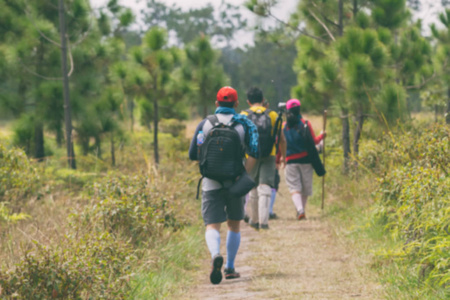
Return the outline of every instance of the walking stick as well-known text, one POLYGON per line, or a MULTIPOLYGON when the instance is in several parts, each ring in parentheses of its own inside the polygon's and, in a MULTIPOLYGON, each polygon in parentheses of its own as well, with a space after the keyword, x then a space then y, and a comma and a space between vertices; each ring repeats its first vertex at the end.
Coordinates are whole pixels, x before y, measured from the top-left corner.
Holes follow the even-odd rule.
MULTIPOLYGON (((321 208, 323 211, 324 207, 325 189, 325 174, 322 178, 322 199, 321 208)), ((327 110, 324 110, 323 117, 323 130, 325 133, 326 128, 327 112, 327 110)), ((323 166, 325 169, 325 157, 326 159, 325 152, 325 137, 323 140, 323 150, 322 148, 323 154, 323 166)))

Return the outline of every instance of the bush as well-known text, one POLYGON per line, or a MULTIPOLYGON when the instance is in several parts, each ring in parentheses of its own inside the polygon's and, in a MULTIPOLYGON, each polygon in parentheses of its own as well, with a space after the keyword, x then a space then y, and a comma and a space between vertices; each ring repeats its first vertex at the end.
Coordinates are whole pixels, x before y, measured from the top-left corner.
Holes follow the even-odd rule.
POLYGON ((176 220, 173 205, 170 200, 172 198, 163 192, 156 186, 149 183, 146 176, 109 176, 104 180, 95 184, 89 189, 88 194, 94 203, 94 206, 89 206, 77 217, 83 226, 92 227, 99 231, 107 231, 117 238, 121 237, 126 240, 131 240, 131 244, 137 244, 148 241, 151 237, 159 235, 164 228, 171 228, 176 231, 182 225, 176 220))
POLYGON ((0 201, 7 201, 13 204, 18 201, 36 192, 41 182, 41 178, 36 170, 30 162, 22 150, 15 148, 8 150, 0 144, 0 201))
POLYGON ((52 298, 65 299, 124 299, 131 289, 128 283, 131 273, 132 265, 135 260, 130 247, 113 239, 107 232, 96 235, 88 234, 81 238, 74 236, 69 236, 65 243, 64 248, 47 248, 36 243, 35 251, 27 252, 22 260, 13 270, 5 271, 0 271, 0 285, 3 295, 21 299, 48 299, 52 298))
POLYGON ((174 137, 176 137, 183 136, 185 132, 186 126, 183 122, 177 119, 162 119, 160 123, 161 128, 160 132, 165 133, 169 133, 174 137))
POLYGON ((395 258, 412 262, 416 265, 420 277, 431 285, 450 286, 450 183, 449 168, 450 164, 449 147, 450 128, 443 126, 434 126, 423 130, 417 131, 410 135, 404 135, 396 141, 385 141, 385 150, 390 155, 382 155, 383 159, 375 163, 385 173, 380 180, 380 185, 377 191, 377 203, 374 210, 374 218, 384 223, 386 229, 396 239, 404 242, 400 249, 393 249, 382 254, 395 258))

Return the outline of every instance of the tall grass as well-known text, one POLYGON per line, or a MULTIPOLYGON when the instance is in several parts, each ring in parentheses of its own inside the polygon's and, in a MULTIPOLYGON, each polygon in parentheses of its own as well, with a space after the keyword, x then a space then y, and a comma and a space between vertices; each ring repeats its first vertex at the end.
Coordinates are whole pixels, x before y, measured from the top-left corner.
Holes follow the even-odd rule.
MULTIPOLYGON (((378 140, 365 140, 361 146, 362 150, 358 158, 359 168, 346 176, 342 176, 340 169, 341 159, 336 155, 339 151, 335 149, 328 150, 327 169, 327 195, 326 212, 340 228, 340 232, 349 238, 362 255, 368 257, 372 262, 372 266, 380 275, 388 299, 447 299, 450 295, 449 277, 450 273, 450 237, 448 230, 450 215, 450 179, 447 168, 450 164, 449 145, 449 127, 419 123, 406 125, 389 135, 379 136, 378 140)), ((316 205, 319 201, 317 194, 313 199, 316 205)))
POLYGON ((25 157, 21 151, 1 141, 3 177, 9 184, 1 196, 31 218, 25 220, 2 203, 2 219, 19 222, 0 222, 0 291, 1 297, 35 298, 108 299, 148 298, 166 296, 175 291, 175 287, 189 278, 189 270, 194 269, 200 251, 198 234, 199 228, 199 202, 194 200, 196 166, 187 160, 187 141, 184 136, 162 133, 160 140, 163 160, 157 169, 152 161, 152 137, 149 132, 137 132, 118 142, 117 165, 111 169, 107 153, 101 159, 93 153, 87 156, 77 156, 79 170, 65 170, 64 151, 47 139, 52 155, 39 164, 25 157))

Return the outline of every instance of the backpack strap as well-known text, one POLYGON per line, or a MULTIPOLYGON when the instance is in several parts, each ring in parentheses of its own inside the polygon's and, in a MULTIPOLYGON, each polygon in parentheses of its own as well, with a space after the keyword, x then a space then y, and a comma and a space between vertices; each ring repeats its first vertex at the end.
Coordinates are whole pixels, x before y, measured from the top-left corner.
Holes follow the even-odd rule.
POLYGON ((199 180, 197 187, 197 192, 196 197, 197 201, 199 198, 199 194, 201 183, 204 177, 202 176, 199 180))
POLYGON ((209 115, 207 118, 207 120, 211 123, 213 127, 221 123, 216 115, 215 114, 213 115, 209 115))

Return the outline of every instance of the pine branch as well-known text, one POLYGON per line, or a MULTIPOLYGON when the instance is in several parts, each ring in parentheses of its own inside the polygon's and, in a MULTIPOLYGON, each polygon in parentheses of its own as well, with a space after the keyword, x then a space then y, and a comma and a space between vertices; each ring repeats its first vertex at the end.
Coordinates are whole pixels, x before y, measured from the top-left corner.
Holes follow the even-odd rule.
POLYGON ((68 74, 68 76, 69 78, 72 74, 74 70, 74 63, 72 54, 70 45, 69 40, 66 35, 66 37, 68 45, 68 50, 69 58, 71 66, 70 70, 68 74))
POLYGON ((269 16, 271 17, 281 24, 294 30, 298 32, 302 35, 309 37, 324 43, 328 43, 328 41, 316 36, 312 35, 301 29, 297 27, 291 25, 291 24, 280 19, 271 13, 270 9, 267 9, 267 16, 269 16))
POLYGON ((27 67, 26 65, 22 64, 22 67, 29 73, 43 79, 48 80, 63 80, 63 78, 59 77, 48 77, 37 73, 27 67))
POLYGON ((322 26, 328 34, 333 41, 336 41, 335 37, 333 35, 327 26, 316 16, 312 10, 308 9, 308 11, 321 26, 322 24, 322 26))
POLYGON ((30 21, 33 26, 44 39, 57 46, 60 48, 61 48, 61 44, 55 41, 54 41, 48 37, 39 29, 37 27, 32 17, 30 17, 29 12, 26 10, 24 10, 27 17, 30 21))
MULTIPOLYGON (((326 16, 325 14, 321 12, 320 14, 324 19, 324 20, 338 28, 340 27, 339 24, 338 24, 331 20, 327 17, 326 16)), ((315 2, 312 2, 312 5, 320 11, 319 7, 318 6, 315 2)))
MULTIPOLYGON (((423 87, 428 83, 434 79, 437 75, 436 70, 434 70, 432 75, 428 78, 426 79, 421 83, 417 85, 411 86, 407 86, 406 89, 419 89, 423 87)), ((449 58, 447 57, 442 67, 442 69, 444 69, 446 68, 448 64, 449 58)))

